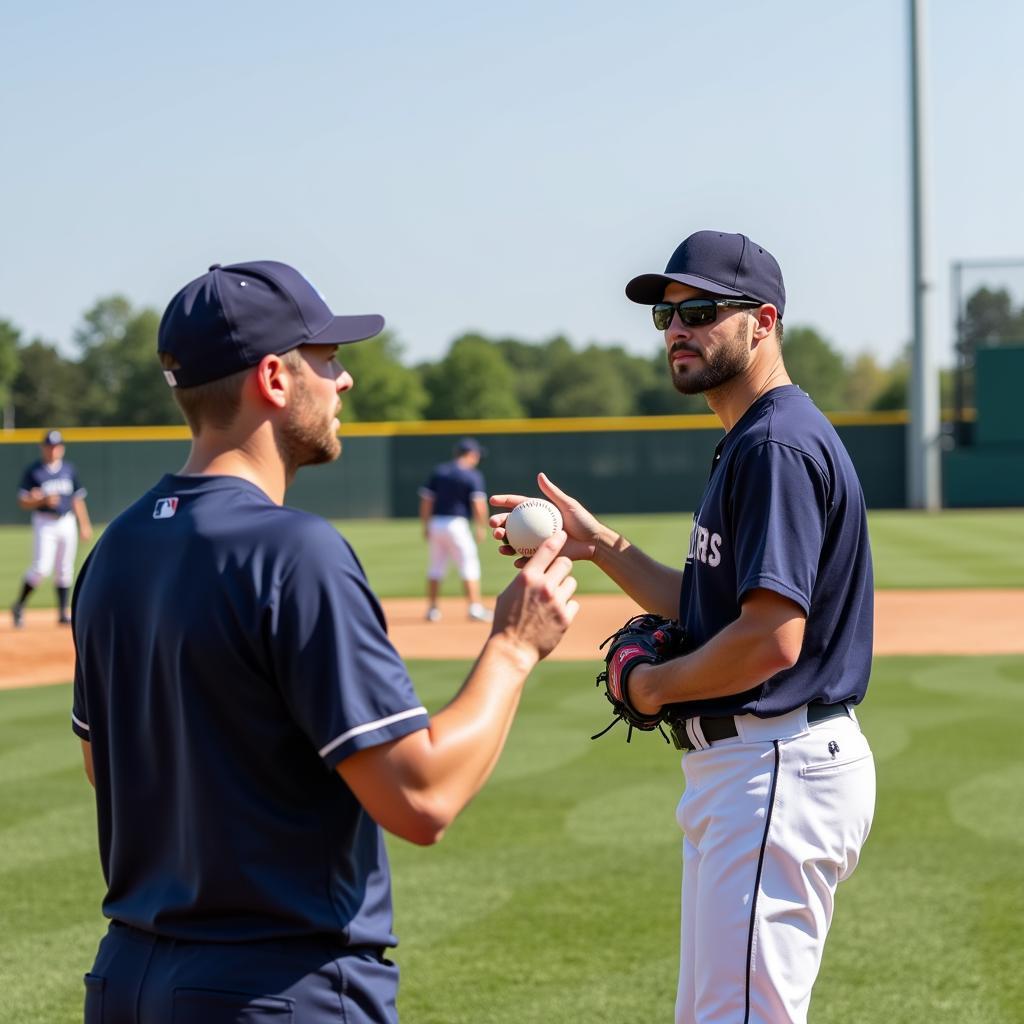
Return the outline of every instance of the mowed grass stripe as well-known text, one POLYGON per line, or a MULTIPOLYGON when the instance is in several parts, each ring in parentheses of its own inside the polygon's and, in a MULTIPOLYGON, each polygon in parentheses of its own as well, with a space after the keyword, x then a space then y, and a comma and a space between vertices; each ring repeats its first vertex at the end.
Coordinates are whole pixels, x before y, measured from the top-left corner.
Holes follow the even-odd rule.
POLYGON ((873 513, 869 517, 877 585, 881 587, 945 587, 1024 586, 1024 515, 1018 510, 952 511, 937 514, 882 511, 873 513))
MULTIPOLYGON (((673 818, 681 787, 678 753, 651 734, 626 743, 621 727, 595 743, 588 738, 609 719, 592 681, 597 664, 552 663, 539 666, 527 689, 504 756, 492 781, 439 845, 425 850, 389 839, 395 882, 403 1020, 421 1023, 661 1020, 670 1015, 676 975, 680 841, 673 818)), ((873 831, 856 874, 839 890, 837 918, 810 1012, 814 1024, 872 1021, 998 1024, 1024 1018, 1024 985, 1016 962, 1024 941, 1024 834, 1018 799, 1024 767, 1019 740, 1024 658, 877 658, 869 700, 860 713, 878 760, 879 802, 873 831)), ((0 1021, 80 1021, 82 977, 104 928, 97 911, 103 890, 96 856, 92 796, 79 767, 52 769, 78 757, 78 745, 66 722, 70 686, 0 693, 0 736, 9 738, 31 706, 33 775, 0 783, 5 810, 0 837, 11 870, 0 871, 0 959, 5 995, 0 1004, 0 1021)), ((462 662, 421 662, 410 666, 419 692, 433 710, 450 700, 469 667, 462 662)))
MULTIPOLYGON (((991 509, 934 513, 880 510, 869 514, 876 583, 879 588, 1024 587, 1024 509, 991 509)), ((427 551, 418 519, 395 520, 343 520, 335 523, 354 547, 376 592, 382 597, 406 597, 424 594, 427 551)), ((693 513, 683 510, 677 514, 605 516, 605 521, 659 561, 681 567, 686 555, 693 513)), ((29 527, 0 527, 0 607, 14 600, 31 556, 32 541, 29 527)), ((515 573, 511 560, 497 553, 497 544, 488 539, 480 545, 484 592, 490 596, 500 592, 515 573)), ((591 565, 579 562, 574 570, 582 593, 617 593, 616 585, 591 565)), ((32 597, 31 607, 54 606, 52 581, 45 581, 32 597)), ((461 594, 461 584, 452 570, 441 587, 444 596, 461 594)), ((79 565, 92 545, 79 546, 79 565)))

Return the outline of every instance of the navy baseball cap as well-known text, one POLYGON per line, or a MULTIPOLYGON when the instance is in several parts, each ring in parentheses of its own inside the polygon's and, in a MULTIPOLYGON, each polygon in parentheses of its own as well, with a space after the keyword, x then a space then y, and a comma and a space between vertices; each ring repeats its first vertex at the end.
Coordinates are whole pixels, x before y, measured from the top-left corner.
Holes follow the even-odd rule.
POLYGON ((675 282, 703 290, 719 296, 747 298, 774 305, 781 320, 785 306, 785 288, 779 264, 767 250, 744 235, 705 230, 690 235, 675 250, 662 274, 650 273, 633 278, 627 285, 625 291, 629 299, 640 304, 653 305, 663 301, 666 284, 675 282))
POLYGON ((476 439, 467 437, 459 440, 455 446, 455 452, 458 455, 474 452, 481 455, 485 454, 485 450, 476 439))
POLYGON ((48 430, 43 436, 42 445, 55 446, 63 444, 63 438, 61 432, 58 430, 48 430))
POLYGON ((368 339, 382 332, 385 322, 380 315, 335 316, 314 286, 292 266, 274 261, 258 261, 228 265, 212 264, 207 273, 190 282, 175 295, 162 316, 158 337, 158 351, 173 356, 181 367, 164 373, 170 386, 185 388, 213 381, 257 364, 265 355, 285 353, 304 344, 345 344, 368 339))

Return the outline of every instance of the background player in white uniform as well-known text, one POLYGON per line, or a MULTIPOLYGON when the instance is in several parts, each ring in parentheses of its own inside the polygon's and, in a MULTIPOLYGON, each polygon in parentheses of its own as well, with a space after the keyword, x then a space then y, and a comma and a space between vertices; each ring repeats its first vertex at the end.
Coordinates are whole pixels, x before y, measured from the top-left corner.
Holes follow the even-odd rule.
MULTIPOLYGON (((662 274, 643 274, 626 285, 629 299, 652 307, 654 324, 663 334, 673 385, 684 394, 702 393, 726 430, 711 459, 709 480, 693 521, 684 570, 656 562, 540 475, 540 486, 561 509, 569 540, 562 554, 591 560, 648 612, 680 620, 691 652, 656 665, 638 664, 622 682, 627 700, 642 716, 664 713, 680 750, 686 787, 676 815, 684 835, 680 970, 675 1012, 677 1024, 804 1024, 832 918, 837 885, 853 872, 871 824, 876 790, 873 756, 852 708, 864 698, 871 667, 873 582, 864 499, 851 461, 833 427, 787 374, 782 359, 782 318, 786 299, 781 270, 768 251, 743 235, 702 230, 682 241, 662 274)), ((498 507, 512 508, 522 497, 502 494, 491 499, 498 507)), ((503 536, 504 515, 491 520, 503 536)))
POLYGON ((450 563, 454 563, 459 573, 468 602, 468 618, 480 621, 491 621, 491 613, 481 603, 480 579, 481 573, 477 541, 483 540, 488 518, 485 481, 478 467, 484 451, 474 438, 464 438, 455 445, 454 460, 437 465, 425 485, 420 488, 420 516, 429 550, 427 579, 428 621, 438 621, 442 615, 437 603, 441 584, 450 563))
POLYGON ((24 605, 41 580, 53 574, 57 596, 59 624, 70 625, 68 609, 78 540, 88 541, 93 533, 85 501, 86 491, 80 484, 74 466, 64 460, 65 449, 61 432, 51 429, 44 435, 41 446, 41 458, 25 469, 17 495, 20 508, 32 513, 31 519, 34 541, 33 562, 25 574, 21 591, 11 611, 15 627, 22 627, 24 605))

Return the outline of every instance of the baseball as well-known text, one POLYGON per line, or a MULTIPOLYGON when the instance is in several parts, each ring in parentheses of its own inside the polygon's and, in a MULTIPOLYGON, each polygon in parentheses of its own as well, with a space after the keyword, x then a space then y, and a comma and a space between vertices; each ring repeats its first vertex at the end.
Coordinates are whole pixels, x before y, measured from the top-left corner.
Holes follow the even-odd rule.
POLYGON ((532 498, 524 501, 513 508, 507 518, 505 525, 507 543, 518 553, 525 556, 533 555, 539 545, 562 527, 562 516, 557 506, 545 500, 532 498))

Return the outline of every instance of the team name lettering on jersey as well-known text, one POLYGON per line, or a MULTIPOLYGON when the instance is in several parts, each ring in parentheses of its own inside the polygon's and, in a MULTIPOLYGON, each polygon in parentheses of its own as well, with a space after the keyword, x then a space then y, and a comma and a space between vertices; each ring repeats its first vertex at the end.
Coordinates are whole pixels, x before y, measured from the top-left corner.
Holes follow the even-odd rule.
POLYGON ((153 519, 168 519, 175 515, 178 505, 179 498, 175 497, 161 498, 157 500, 154 508, 153 515, 153 519))
POLYGON ((74 482, 69 477, 57 477, 45 481, 41 483, 40 488, 45 495, 71 495, 74 490, 74 482))
POLYGON ((721 552, 722 538, 720 534, 710 531, 705 527, 701 526, 695 516, 693 527, 691 531, 687 563, 697 560, 711 567, 719 565, 721 561, 721 552))

